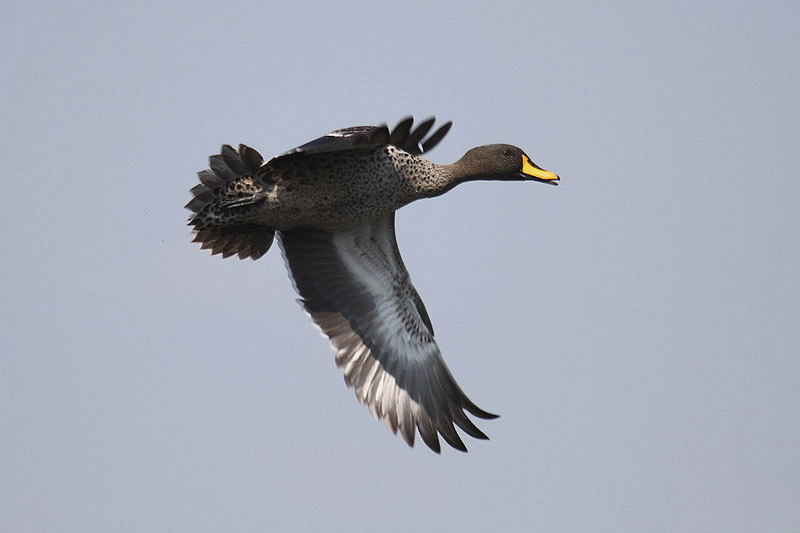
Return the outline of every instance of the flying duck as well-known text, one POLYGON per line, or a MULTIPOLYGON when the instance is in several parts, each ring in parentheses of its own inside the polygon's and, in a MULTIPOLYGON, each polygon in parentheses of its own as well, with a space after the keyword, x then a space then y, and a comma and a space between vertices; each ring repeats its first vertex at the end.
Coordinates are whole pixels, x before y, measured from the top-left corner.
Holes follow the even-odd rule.
POLYGON ((559 177, 535 165, 521 149, 507 144, 484 145, 470 150, 452 165, 438 165, 419 157, 439 143, 453 125, 449 121, 426 138, 435 121, 432 117, 412 129, 413 119, 408 116, 391 131, 385 126, 359 126, 337 130, 264 162, 262 156, 252 147, 223 145, 220 154, 210 156, 210 169, 198 172, 200 183, 191 189, 194 198, 185 206, 193 212, 189 222, 201 247, 221 256, 258 259, 268 251, 276 233, 290 277, 306 313, 330 340, 347 386, 355 389, 356 398, 394 433, 399 432, 410 447, 414 445, 416 430, 429 448, 440 453, 439 434, 453 449, 468 451, 454 428, 454 424, 474 438, 489 439, 463 412, 486 420, 498 417, 477 407, 460 389, 442 358, 427 311, 406 270, 397 245, 394 226, 395 211, 414 200, 441 195, 462 182, 478 180, 511 181, 536 181, 556 185, 559 177))

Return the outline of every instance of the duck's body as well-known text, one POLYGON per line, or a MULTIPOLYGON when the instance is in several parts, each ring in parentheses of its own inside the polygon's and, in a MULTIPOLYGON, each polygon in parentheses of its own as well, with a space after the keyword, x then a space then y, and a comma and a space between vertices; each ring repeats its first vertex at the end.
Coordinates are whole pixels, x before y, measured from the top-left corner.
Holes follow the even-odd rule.
POLYGON ((308 227, 330 230, 358 225, 364 221, 381 217, 393 212, 415 199, 411 180, 405 179, 407 174, 402 166, 406 162, 428 167, 433 165, 392 146, 387 145, 379 149, 350 150, 344 158, 340 153, 327 153, 296 157, 269 165, 276 181, 268 197, 269 209, 259 213, 259 223, 270 225, 281 230, 299 227, 308 227))
MULTIPOLYGON (((258 201, 246 205, 242 203, 236 211, 237 218, 243 222, 259 224, 281 230, 303 227, 333 229, 349 227, 392 213, 401 207, 435 189, 437 184, 430 178, 441 176, 435 169, 436 165, 393 146, 387 145, 377 149, 358 149, 348 151, 345 158, 338 152, 289 157, 268 162, 255 176, 236 177, 226 185, 232 199, 252 199, 253 194, 258 201)), ((221 211, 231 212, 230 207, 220 206, 221 211)))
POLYGON ((384 126, 340 129, 264 163, 258 152, 241 144, 238 152, 226 144, 220 155, 210 157, 211 169, 199 173, 201 183, 192 190, 196 197, 186 206, 196 213, 190 220, 199 242, 214 253, 259 259, 270 247, 277 230, 287 265, 306 310, 338 351, 336 360, 360 401, 412 446, 416 427, 428 446, 439 452, 437 432, 456 449, 467 450, 453 428, 453 422, 475 438, 486 438, 463 413, 463 408, 482 419, 495 416, 479 409, 464 395, 446 368, 433 337, 433 326, 401 260, 394 233, 394 211, 414 200, 442 194, 461 182, 476 179, 530 179, 554 183, 558 177, 533 165, 521 150, 509 145, 491 145, 473 149, 454 165, 436 165, 418 156, 436 145, 451 127, 449 122, 422 143, 434 120, 430 119, 411 132, 411 119, 404 120, 391 132, 384 126))

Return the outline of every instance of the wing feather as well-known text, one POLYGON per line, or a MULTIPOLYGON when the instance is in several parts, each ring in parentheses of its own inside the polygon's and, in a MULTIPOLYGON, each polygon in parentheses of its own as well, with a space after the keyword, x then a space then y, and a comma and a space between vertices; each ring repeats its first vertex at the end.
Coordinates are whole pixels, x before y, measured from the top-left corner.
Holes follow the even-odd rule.
POLYGON ((397 247, 394 229, 394 215, 390 216, 349 230, 334 233, 312 229, 296 229, 279 232, 281 247, 294 285, 308 314, 329 339, 336 352, 336 364, 343 371, 345 383, 353 389, 359 402, 367 406, 376 419, 382 419, 389 430, 400 434, 407 443, 413 446, 417 430, 426 445, 436 452, 440 451, 439 434, 452 448, 467 451, 454 426, 471 436, 482 439, 487 438, 467 417, 464 410, 484 419, 496 417, 476 407, 461 390, 448 370, 433 336, 433 329, 423 303, 411 282, 397 247))
POLYGON ((422 122, 417 128, 412 130, 413 117, 409 116, 400 121, 396 127, 390 131, 386 125, 374 126, 360 126, 345 128, 333 131, 323 136, 283 153, 270 160, 268 164, 278 163, 298 155, 309 155, 360 149, 368 149, 390 144, 410 153, 417 155, 430 150, 438 144, 450 129, 452 122, 447 122, 433 133, 427 140, 422 141, 436 120, 432 117, 422 122))

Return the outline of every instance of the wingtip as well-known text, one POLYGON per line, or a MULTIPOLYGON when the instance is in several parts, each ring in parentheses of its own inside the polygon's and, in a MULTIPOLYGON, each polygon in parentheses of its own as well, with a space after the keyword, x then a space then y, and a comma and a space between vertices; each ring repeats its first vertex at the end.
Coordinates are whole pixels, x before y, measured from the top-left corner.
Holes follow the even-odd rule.
POLYGON ((496 419, 500 417, 500 415, 495 414, 484 411, 478 408, 474 410, 470 409, 470 413, 479 418, 489 420, 496 419))
POLYGON ((440 127, 426 140, 422 143, 423 153, 427 152, 434 148, 442 139, 449 131, 452 126, 452 121, 448 121, 440 127))

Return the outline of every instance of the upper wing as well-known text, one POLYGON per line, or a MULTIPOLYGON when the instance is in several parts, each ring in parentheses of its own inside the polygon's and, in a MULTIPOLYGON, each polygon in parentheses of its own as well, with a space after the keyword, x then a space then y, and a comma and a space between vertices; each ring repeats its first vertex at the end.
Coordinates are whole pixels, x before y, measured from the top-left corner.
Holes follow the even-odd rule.
POLYGON ((471 436, 482 439, 488 438, 465 416, 464 409, 481 418, 496 418, 472 403, 460 389, 445 364, 433 336, 433 329, 422 301, 411 283, 397 248, 393 215, 348 231, 331 233, 320 230, 300 229, 279 232, 284 257, 302 304, 313 320, 330 339, 336 351, 336 364, 343 369, 347 386, 353 387, 360 402, 367 405, 377 419, 383 419, 389 429, 395 433, 399 430, 408 444, 413 446, 416 428, 427 445, 436 452, 440 451, 437 431, 453 448, 467 450, 453 427, 453 422, 471 436))
POLYGON ((433 117, 422 122, 412 132, 413 117, 408 117, 402 120, 391 133, 386 125, 376 126, 361 126, 339 129, 284 153, 272 159, 270 163, 298 154, 303 154, 307 155, 355 149, 371 148, 387 144, 391 144, 407 152, 417 155, 432 149, 446 134, 452 125, 452 121, 445 123, 423 142, 423 138, 429 132, 435 121, 433 117))

